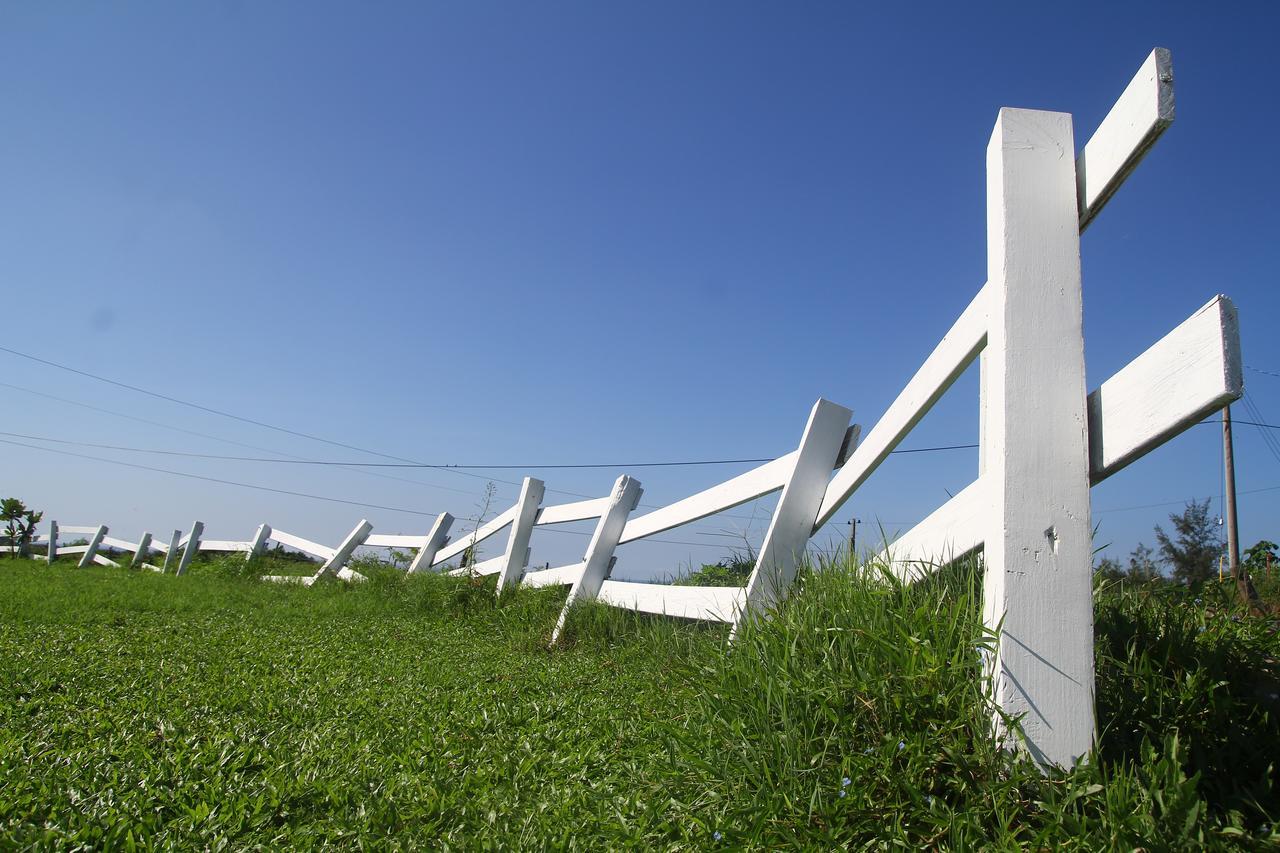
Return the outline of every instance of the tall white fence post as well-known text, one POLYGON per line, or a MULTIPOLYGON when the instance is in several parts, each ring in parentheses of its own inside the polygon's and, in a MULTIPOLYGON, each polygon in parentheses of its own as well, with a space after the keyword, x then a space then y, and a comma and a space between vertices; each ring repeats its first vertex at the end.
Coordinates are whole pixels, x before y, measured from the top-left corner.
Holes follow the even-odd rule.
POLYGON ((265 549, 267 541, 270 537, 272 531, 270 525, 263 523, 258 527, 247 551, 246 560, 251 560, 256 556, 261 555, 265 549))
POLYGON ((447 512, 442 512, 437 517, 427 537, 426 543, 419 549, 406 574, 415 574, 420 571, 431 567, 439 550, 447 543, 449 530, 454 520, 453 516, 447 512))
POLYGON ((152 535, 150 532, 144 532, 141 537, 136 547, 134 555, 130 563, 130 568, 137 568, 143 565, 148 557, 152 535))
POLYGON ((842 446, 852 415, 849 409, 821 398, 814 405, 801 440, 792 470, 786 481, 761 548, 756 564, 747 585, 742 616, 770 607, 786 595, 794 579, 798 564, 805 552, 842 446))
POLYGON ((51 564, 55 562, 57 556, 58 538, 58 524, 56 520, 50 520, 48 523, 48 543, 46 559, 47 563, 51 564))
POLYGON ((499 596, 505 589, 518 587, 524 575, 529 556, 529 543, 539 507, 545 494, 545 485, 542 480, 525 476, 517 503, 517 509, 502 560, 496 591, 499 596))
POLYGON ((596 598, 613 564, 613 556, 627 522, 629 515, 637 506, 642 493, 640 482, 624 474, 616 481, 605 511, 601 514, 585 555, 582 574, 572 585, 553 632, 551 640, 552 645, 559 640, 571 607, 576 601, 596 598))
MULTIPOLYGON (((985 535, 984 619, 988 628, 1001 631, 991 673, 992 698, 1003 715, 1019 718, 1025 747, 1039 763, 1069 766, 1092 748, 1094 739, 1091 533, 1078 210, 1070 114, 1002 108, 987 150, 987 202, 989 326, 983 387, 983 462, 990 504, 985 535)), ((1006 725, 997 715, 997 732, 1006 725)))
POLYGON ((186 542, 181 559, 176 570, 176 575, 184 575, 194 557, 199 552, 200 540, 204 528, 203 521, 194 521, 186 542))
POLYGON ((97 551, 108 531, 107 525, 100 525, 93 535, 78 565, 79 568, 86 568, 93 564, 97 551))

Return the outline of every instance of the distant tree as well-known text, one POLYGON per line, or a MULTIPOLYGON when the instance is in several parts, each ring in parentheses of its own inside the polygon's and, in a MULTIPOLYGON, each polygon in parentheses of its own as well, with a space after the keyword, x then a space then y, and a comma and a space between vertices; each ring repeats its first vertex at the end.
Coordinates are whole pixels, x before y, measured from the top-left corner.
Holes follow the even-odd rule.
POLYGON ((1170 514, 1169 518, 1173 528, 1173 537, 1167 535, 1159 525, 1154 528, 1162 561, 1168 565, 1175 580, 1185 584, 1201 583, 1211 578, 1216 572, 1216 564, 1222 552, 1222 540, 1216 521, 1209 514, 1209 501, 1190 501, 1182 514, 1170 514))
POLYGON ((4 522, 4 530, 9 542, 11 556, 15 552, 20 556, 26 556, 29 551, 30 541, 36 526, 42 519, 44 513, 28 509, 22 501, 16 498, 4 498, 0 503, 0 521, 4 522))
POLYGON ((1103 557, 1097 563, 1094 568, 1096 574, 1108 581, 1117 581, 1125 578, 1125 573, 1117 560, 1109 557, 1103 557))
POLYGON ((1265 573, 1270 566, 1277 563, 1277 544, 1268 540, 1261 540, 1243 552, 1243 561, 1251 576, 1261 573, 1265 573))
POLYGON ((1144 582, 1154 579, 1160 575, 1159 569, 1153 557, 1153 549, 1140 542, 1131 553, 1129 557, 1127 574, 1131 579, 1144 582))

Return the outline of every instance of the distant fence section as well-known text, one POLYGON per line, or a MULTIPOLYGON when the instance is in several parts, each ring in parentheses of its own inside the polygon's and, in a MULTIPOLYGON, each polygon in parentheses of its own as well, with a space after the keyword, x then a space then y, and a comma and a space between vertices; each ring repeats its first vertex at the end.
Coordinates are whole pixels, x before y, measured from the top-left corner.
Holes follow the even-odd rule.
POLYGON ((987 149, 988 279, 862 442, 849 409, 824 399, 814 403, 794 451, 662 508, 637 515, 642 484, 631 476, 619 476, 609 495, 544 507, 545 483, 527 476, 515 504, 456 540, 449 537, 455 518, 444 512, 423 535, 380 535, 363 519, 333 548, 263 524, 245 541, 204 540, 200 521, 163 544, 146 532, 136 544, 112 538, 106 526, 47 526, 48 558, 80 552, 80 564, 120 565, 98 552, 104 547, 133 553, 128 565, 182 575, 199 550, 259 553, 272 541, 320 561, 314 574, 266 578, 309 585, 324 578, 361 580, 347 564, 360 546, 413 549, 409 573, 443 569, 505 531, 501 555, 451 572, 496 575, 498 593, 517 587, 566 586, 569 591, 553 636, 559 638, 569 607, 590 599, 634 611, 737 624, 750 615, 765 613, 787 594, 812 535, 833 517, 975 359, 980 362, 980 472, 976 480, 884 550, 893 572, 911 582, 942 562, 982 548, 985 562, 984 619, 1001 636, 988 673, 991 695, 1003 714, 1020 720, 1020 741, 1042 764, 1069 765, 1090 749, 1094 740, 1090 488, 1242 394, 1238 317, 1229 298, 1217 296, 1090 393, 1085 376, 1079 237, 1173 119, 1172 67, 1167 50, 1152 53, 1082 151, 1075 158, 1070 114, 1002 108, 987 149), (613 580, 616 549, 775 492, 781 493, 746 587, 693 587, 613 580), (529 540, 537 527, 592 520, 597 522, 581 561, 530 571, 529 540), (88 545, 58 547, 59 534, 88 537, 88 545))

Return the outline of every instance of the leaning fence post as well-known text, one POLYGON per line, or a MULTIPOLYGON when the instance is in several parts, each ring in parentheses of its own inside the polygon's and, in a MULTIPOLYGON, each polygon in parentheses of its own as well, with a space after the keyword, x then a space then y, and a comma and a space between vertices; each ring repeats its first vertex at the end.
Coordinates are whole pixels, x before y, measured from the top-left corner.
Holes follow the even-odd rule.
POLYGON ((177 553, 181 539, 181 530, 174 530, 172 534, 170 542, 162 567, 162 573, 167 573, 177 560, 177 553))
POLYGON ((518 587, 525 572, 529 556, 529 543, 539 507, 545 493, 545 485, 543 480, 525 476, 517 503, 517 511, 511 523, 511 528, 495 592, 500 595, 505 589, 518 587))
POLYGON ((353 553, 368 537, 374 528, 368 520, 362 519, 360 523, 352 530, 339 546, 334 553, 321 567, 314 577, 314 581, 325 576, 336 576, 342 570, 353 553))
POLYGON ((614 554, 630 513, 638 504, 642 491, 640 482, 623 474, 615 483, 606 509, 601 515, 585 555, 582 573, 572 586, 561 612, 551 638, 552 645, 559 640, 571 607, 575 601, 595 599, 614 562, 614 554))
POLYGON ((48 543, 46 560, 49 565, 54 563, 57 556, 58 534, 58 525, 55 519, 48 522, 48 543))
POLYGON ((134 556, 130 563, 130 568, 137 568, 143 565, 148 555, 152 536, 151 532, 144 532, 141 537, 136 548, 134 556))
POLYGON ((785 597, 794 579, 798 565, 805 552, 852 416, 850 409, 820 398, 812 409, 798 448, 794 465, 785 483, 746 589, 743 610, 735 624, 747 613, 761 611, 785 597))
POLYGON ((86 568, 93 564, 97 551, 108 531, 107 525, 100 525, 91 539, 78 565, 79 568, 86 568))
POLYGON ((447 512, 442 512, 436 519, 427 537, 426 543, 418 552, 408 569, 407 574, 414 574, 420 571, 431 567, 437 553, 448 541, 448 532, 454 520, 453 516, 447 512))
POLYGON ((264 523, 257 528, 246 555, 246 561, 251 560, 256 556, 261 555, 265 549, 267 541, 270 537, 272 530, 268 524, 264 523))
POLYGON ((985 524, 984 620, 988 629, 1001 631, 989 674, 997 733, 1007 734, 1005 719, 1019 719, 1023 745, 1041 765, 1071 766, 1094 743, 1094 692, 1090 496, 1077 193, 1070 114, 1005 108, 1000 111, 987 151, 987 258, 991 295, 983 390, 983 478, 989 481, 989 507, 985 524))
POLYGON ((176 575, 184 575, 195 555, 199 552, 200 538, 203 532, 204 526, 202 522, 197 520, 193 524, 185 545, 182 556, 176 571, 176 575))

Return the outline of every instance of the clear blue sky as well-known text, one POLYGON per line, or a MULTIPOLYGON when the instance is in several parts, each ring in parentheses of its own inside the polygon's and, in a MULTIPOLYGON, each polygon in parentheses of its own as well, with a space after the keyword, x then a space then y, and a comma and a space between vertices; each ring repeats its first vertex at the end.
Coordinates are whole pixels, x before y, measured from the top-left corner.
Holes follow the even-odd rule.
MULTIPOLYGON (((6 300, 0 345, 224 410, 396 455, 438 463, 614 462, 775 456, 792 448, 819 395, 849 406, 869 428, 985 279, 984 148, 1001 105, 1072 111, 1081 145, 1154 45, 1173 50, 1178 120, 1082 240, 1089 387, 1095 386, 1220 291, 1239 305, 1246 365, 1280 373, 1276 272, 1280 258, 1274 44, 1280 6, 1180 4, 823 4, 551 3, 331 4, 305 3, 6 5, 0 13, 0 268, 6 300)), ((364 515, 381 531, 422 532, 430 518, 255 492, 0 444, 0 488, 70 524, 108 523, 122 538, 205 520, 210 538, 243 538, 261 521, 333 544, 364 515)), ((1099 544, 1121 558, 1187 498, 1221 494, 1220 433, 1201 425, 1093 491, 1099 544)), ((485 480, 447 472, 391 472, 414 483, 349 472, 48 446, 175 470, 425 512, 471 515, 485 480)), ((374 458, 174 406, 0 353, 4 382, 222 438, 319 460, 374 458)), ((922 517, 976 475, 976 451, 895 455, 838 516, 896 530, 922 517)), ((256 452, 0 387, 5 431, 60 439, 230 455, 256 452)), ((636 577, 719 556, 742 527, 758 541, 765 525, 746 508, 666 537, 692 544, 628 546, 616 574, 636 577)), ((976 377, 967 375, 903 447, 969 443, 977 439, 976 377)), ((686 495, 747 467, 635 469, 651 506, 686 495)), ((1240 490, 1280 487, 1280 466, 1252 427, 1236 429, 1240 490)), ((1279 489, 1241 494, 1242 541, 1280 537, 1279 489)), ((600 496, 623 470, 543 471, 549 489, 600 496)), ((1249 370, 1246 392, 1270 422, 1280 422, 1280 378, 1249 370)), ((534 563, 579 556, 584 537, 538 533, 534 563)), ((500 505, 516 488, 499 482, 500 505)))

